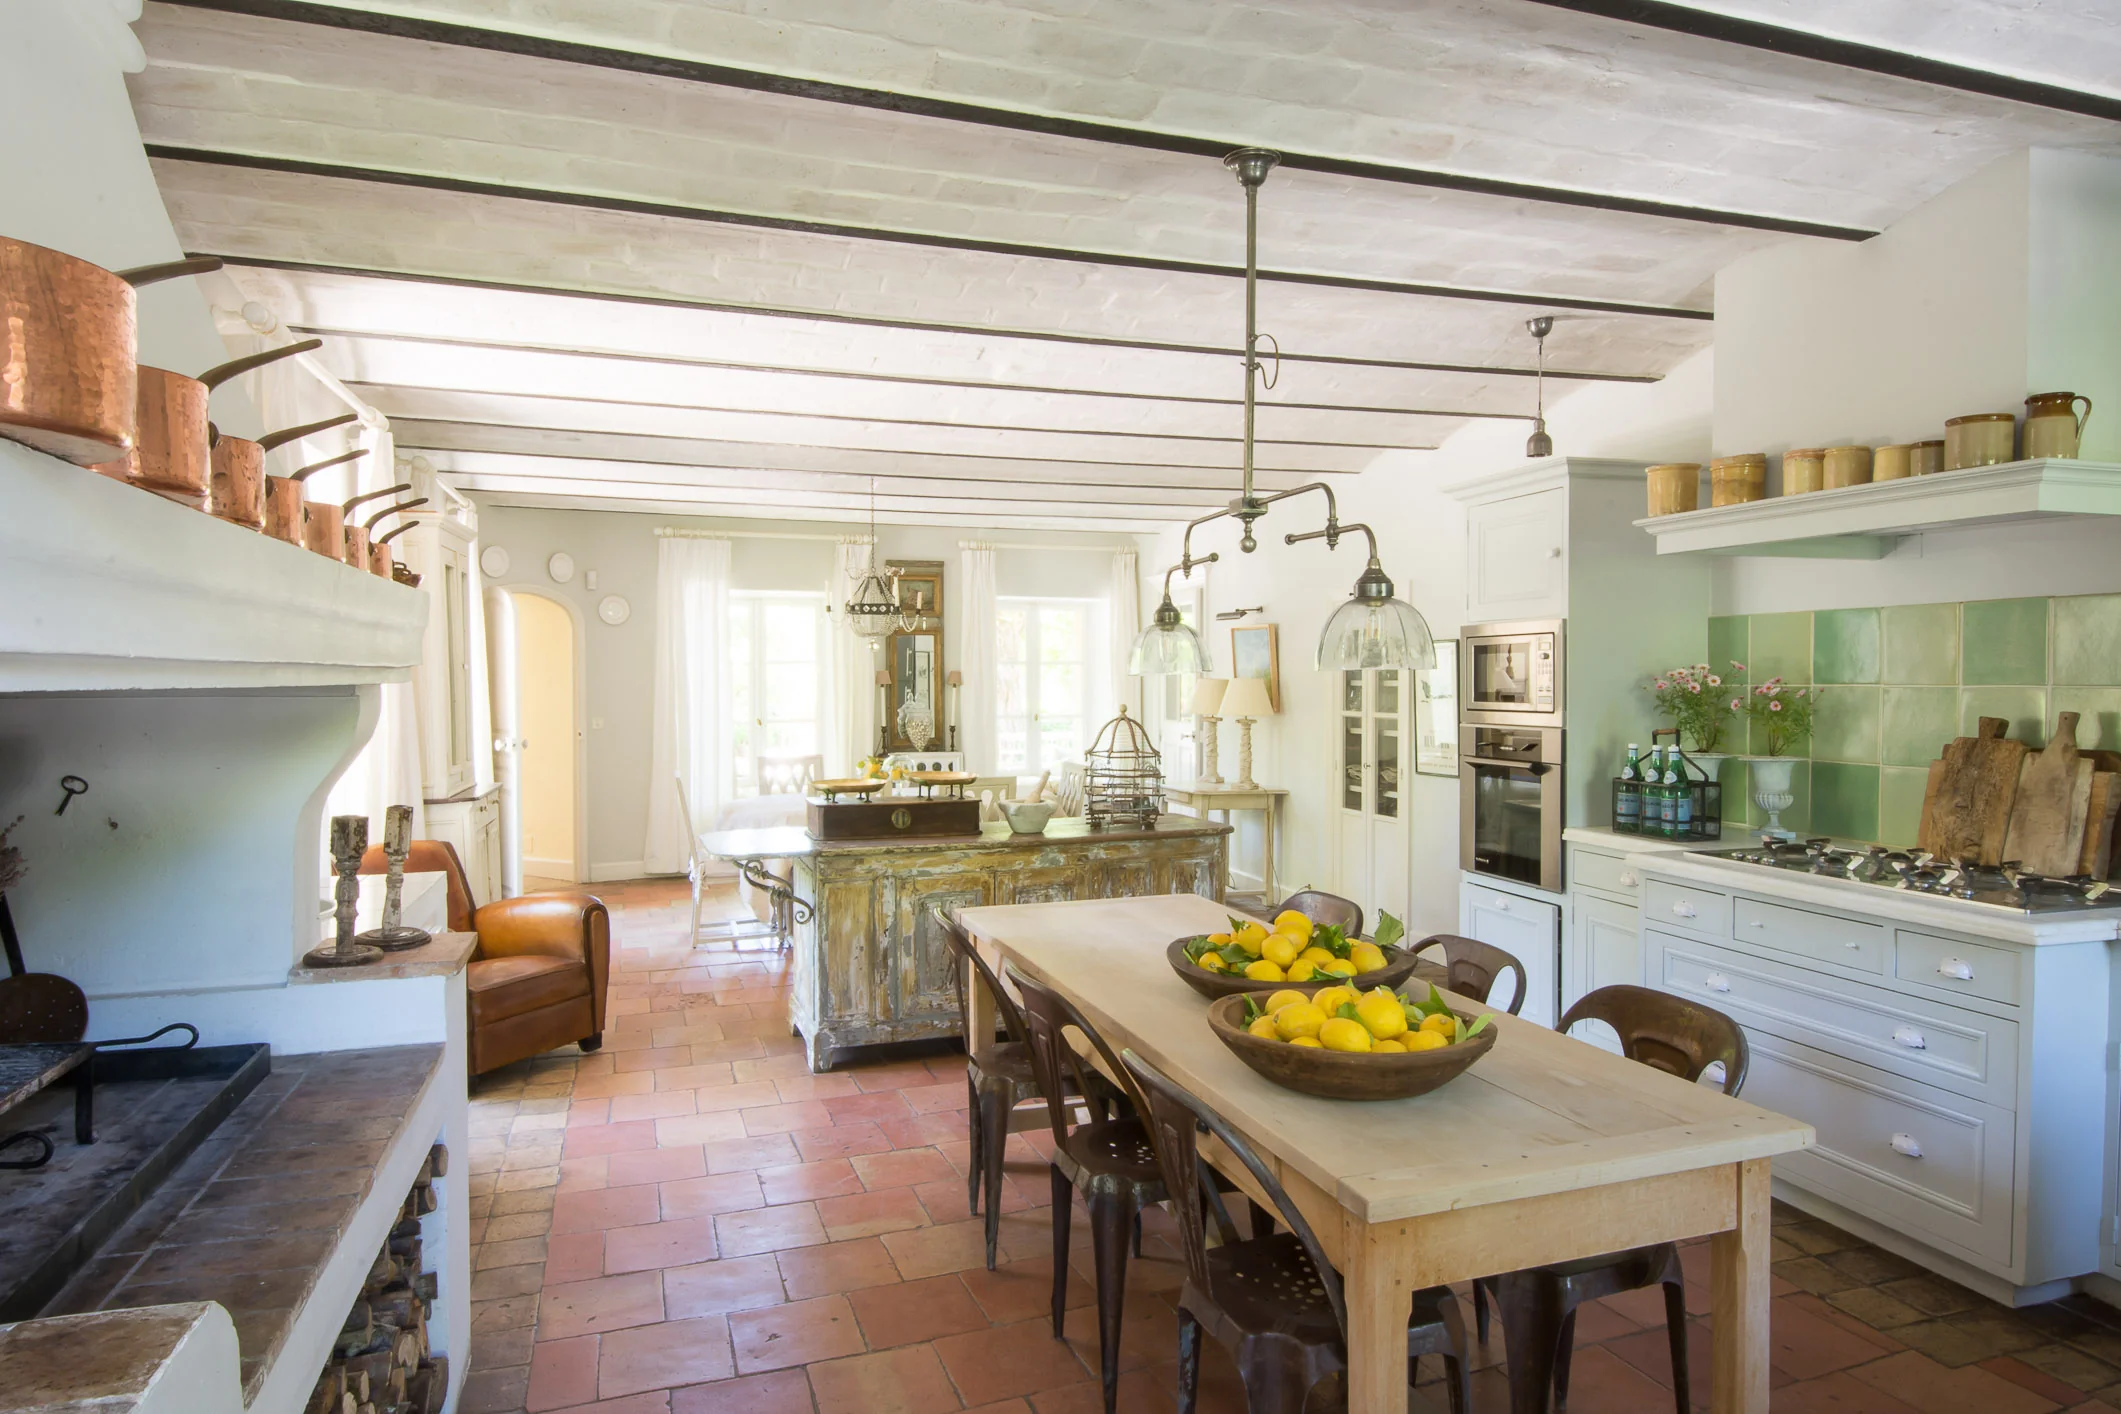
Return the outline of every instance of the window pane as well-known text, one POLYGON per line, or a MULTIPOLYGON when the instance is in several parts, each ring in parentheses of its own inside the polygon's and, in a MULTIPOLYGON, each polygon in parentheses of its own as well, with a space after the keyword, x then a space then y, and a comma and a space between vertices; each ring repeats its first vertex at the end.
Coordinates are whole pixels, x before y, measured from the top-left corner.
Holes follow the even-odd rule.
POLYGON ((1081 759, 1080 718, 1072 716, 1062 717, 1042 714, 1038 723, 1040 735, 1040 757, 1037 769, 1057 769, 1062 763, 1081 759))
POLYGON ((1021 661, 1014 663, 1003 662, 998 668, 997 681, 997 711, 1004 719, 1015 718, 1020 723, 1031 712, 1026 685, 1027 669, 1021 661))
POLYGON ((817 699, 817 668, 813 661, 779 663, 768 668, 763 686, 764 714, 768 721, 810 720, 815 718, 817 699))
POLYGON ((1027 609, 1021 606, 1000 608, 996 619, 999 660, 1004 663, 1025 661, 1027 654, 1027 609))
POLYGON ((1041 605, 1039 620, 1039 644, 1041 661, 1047 663, 1083 661, 1084 655, 1084 612, 1078 608, 1062 608, 1041 605))
POLYGON ((1024 718, 1004 718, 999 724, 997 736, 997 767, 1004 772, 1020 772, 1028 769, 1026 725, 1024 718))
POLYGON ((815 608, 807 603, 768 602, 764 607, 763 639, 766 662, 814 661, 816 645, 815 608))
POLYGON ((1079 715, 1084 709, 1084 671, 1077 663, 1054 664, 1050 660, 1042 664, 1039 673, 1039 692, 1038 709, 1041 716, 1057 713, 1079 715))

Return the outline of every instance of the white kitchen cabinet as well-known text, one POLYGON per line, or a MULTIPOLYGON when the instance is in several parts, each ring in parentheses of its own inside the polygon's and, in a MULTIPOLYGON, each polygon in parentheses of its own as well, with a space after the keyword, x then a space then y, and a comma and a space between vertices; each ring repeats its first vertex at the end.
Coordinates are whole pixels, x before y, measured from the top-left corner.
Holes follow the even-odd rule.
POLYGON ((502 855, 500 837, 500 786, 492 785, 481 791, 468 792, 449 799, 425 801, 424 806, 428 836, 454 845, 464 867, 475 906, 502 898, 502 855))
POLYGON ((1569 505, 1567 489, 1559 486, 1468 507, 1467 542, 1468 621, 1481 622, 1568 616, 1569 505))
MULTIPOLYGON (((1461 887, 1460 934, 1511 952, 1523 964, 1526 976, 1526 997, 1519 1016, 1552 1028, 1558 1019, 1559 962, 1562 909, 1557 901, 1487 886, 1468 875, 1461 887)), ((1499 993, 1488 1000, 1493 1005, 1504 1008, 1510 1000, 1499 993)))
POLYGON ((1340 711, 1335 715, 1334 787, 1341 805, 1335 816, 1338 835, 1339 891, 1358 902, 1372 924, 1385 910, 1405 919, 1410 913, 1410 853, 1403 784, 1411 775, 1409 674, 1399 669, 1343 670, 1340 711))

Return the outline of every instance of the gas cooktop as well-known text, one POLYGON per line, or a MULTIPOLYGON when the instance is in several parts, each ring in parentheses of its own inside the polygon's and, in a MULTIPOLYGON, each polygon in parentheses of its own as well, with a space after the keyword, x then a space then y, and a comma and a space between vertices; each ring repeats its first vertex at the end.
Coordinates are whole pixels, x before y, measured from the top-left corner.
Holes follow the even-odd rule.
POLYGON ((1836 845, 1828 838, 1763 842, 1734 849, 1695 851, 1704 858, 1800 873, 2003 908, 2033 915, 2121 907, 2121 891, 2089 876, 2048 877, 2022 871, 2014 861, 1988 867, 1954 859, 1941 859, 1921 851, 1889 849, 1883 846, 1852 847, 1836 845))

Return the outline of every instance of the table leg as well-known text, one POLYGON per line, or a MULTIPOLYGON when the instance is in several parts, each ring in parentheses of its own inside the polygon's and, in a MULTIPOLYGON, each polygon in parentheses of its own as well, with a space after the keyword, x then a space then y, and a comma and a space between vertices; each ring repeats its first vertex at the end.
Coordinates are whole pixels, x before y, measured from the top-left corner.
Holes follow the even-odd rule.
POLYGON ((1274 797, 1268 796, 1263 809, 1263 853, 1262 882, 1266 905, 1271 909, 1278 901, 1275 876, 1275 854, 1277 811, 1274 797))
MULTIPOLYGON (((999 1022, 999 1010, 982 979, 968 961, 965 965, 966 1029, 965 1034, 976 1044, 994 1036, 999 1022)), ((974 947, 982 947, 982 954, 992 958, 992 952, 975 941, 974 947)), ((994 958, 994 964, 999 971, 999 960, 994 958)))
POLYGON ((1770 1162, 1761 1158, 1732 1166, 1737 1188, 1737 1226, 1711 1237, 1711 1263, 1713 1341, 1711 1414, 1766 1414, 1769 1408, 1770 1290, 1770 1162))
POLYGON ((1393 1247, 1379 1241, 1357 1223, 1348 1224, 1347 1265, 1343 1285, 1348 1335, 1347 1414, 1404 1414, 1408 1406, 1407 1365, 1407 1324, 1411 1308, 1412 1288, 1404 1281, 1393 1247))

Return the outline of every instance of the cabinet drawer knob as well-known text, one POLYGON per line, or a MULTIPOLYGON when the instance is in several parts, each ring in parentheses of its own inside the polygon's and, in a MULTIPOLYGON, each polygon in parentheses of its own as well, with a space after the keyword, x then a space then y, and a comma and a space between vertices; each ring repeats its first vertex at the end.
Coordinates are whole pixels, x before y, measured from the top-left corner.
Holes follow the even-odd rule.
POLYGON ((1960 959, 1952 958, 1941 961, 1937 970, 1940 975, 1957 980, 1970 981, 1974 979, 1974 971, 1970 964, 1960 959))
POLYGON ((1926 1040, 1922 1033, 1910 1027, 1900 1026, 1893 1031, 1892 1038, 1895 1043, 1912 1050, 1926 1050, 1926 1040))
POLYGON ((1728 993, 1731 989, 1729 981, 1722 974, 1710 973, 1703 979, 1703 986, 1708 990, 1720 993, 1728 993))
POLYGON ((1506 900, 1498 900, 1496 906, 1499 911, 1509 911, 1511 904, 1506 900))
POLYGON ((1632 871, 1622 871, 1618 877, 1618 882, 1622 887, 1631 888, 1638 885, 1638 875, 1632 871))
POLYGON ((1924 1157, 1920 1143, 1914 1136, 1904 1133, 1894 1133, 1889 1140, 1890 1147, 1897 1153, 1909 1158, 1918 1159, 1924 1157))
POLYGON ((1690 903, 1682 901, 1671 904, 1671 911, 1674 915, 1684 918, 1692 918, 1697 916, 1697 909, 1690 903))
POLYGON ((1563 557, 1563 548, 1558 546, 1550 547, 1546 557, 1551 560, 1557 560, 1563 557))
POLYGON ((1749 927, 1755 929, 1764 929, 1766 926, 1765 920, 1759 919, 1752 919, 1747 922, 1749 927))

